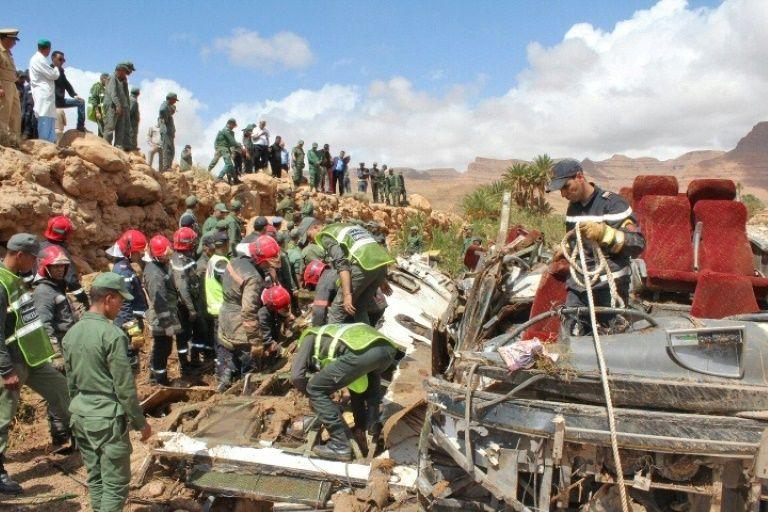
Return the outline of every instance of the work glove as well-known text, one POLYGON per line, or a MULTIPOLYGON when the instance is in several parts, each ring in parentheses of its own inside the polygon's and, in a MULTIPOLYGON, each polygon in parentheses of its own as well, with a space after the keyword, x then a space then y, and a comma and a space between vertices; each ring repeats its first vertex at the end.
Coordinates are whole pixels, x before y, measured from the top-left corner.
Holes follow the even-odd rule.
POLYGON ((595 241, 602 247, 608 248, 611 253, 618 253, 622 248, 624 244, 625 238, 624 232, 611 227, 604 223, 592 222, 581 223, 579 227, 582 236, 586 238, 595 241))
POLYGON ((579 229, 581 233, 582 237, 596 242, 601 243, 606 230, 608 227, 605 223, 588 221, 589 222, 584 222, 579 225, 579 229))

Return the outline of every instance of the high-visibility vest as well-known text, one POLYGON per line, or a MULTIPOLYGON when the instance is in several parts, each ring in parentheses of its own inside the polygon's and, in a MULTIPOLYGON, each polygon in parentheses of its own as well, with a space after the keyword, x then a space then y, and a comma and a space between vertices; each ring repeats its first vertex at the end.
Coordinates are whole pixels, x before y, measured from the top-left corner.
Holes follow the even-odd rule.
POLYGON ((316 235, 316 241, 322 246, 322 240, 327 237, 333 239, 344 249, 348 256, 365 270, 373 270, 395 262, 385 248, 378 244, 372 235, 362 227, 352 224, 344 224, 338 223, 329 225, 316 235))
MULTIPOLYGON (((318 327, 310 327, 302 333, 297 343, 298 347, 309 334, 315 334, 314 358, 318 367, 322 369, 336 359, 336 352, 339 342, 343 343, 350 349, 354 351, 361 351, 378 341, 384 341, 396 348, 399 348, 393 341, 368 324, 362 323, 352 324, 331 324, 318 327), (322 335, 333 336, 330 344, 326 355, 321 355, 322 335)), ((352 391, 359 394, 366 392, 368 385, 367 373, 346 386, 352 391)))
POLYGON ((47 362, 53 358, 55 353, 48 335, 44 328, 40 319, 31 294, 25 290, 22 279, 8 269, 0 267, 0 283, 5 290, 8 301, 8 313, 13 314, 15 318, 14 333, 6 338, 6 345, 16 342, 26 362, 31 367, 37 367, 47 362))
POLYGON ((221 255, 214 254, 210 258, 206 268, 205 281, 205 291, 207 310, 212 316, 218 316, 223 302, 223 286, 219 279, 216 278, 216 265, 221 261, 228 261, 227 257, 221 255))

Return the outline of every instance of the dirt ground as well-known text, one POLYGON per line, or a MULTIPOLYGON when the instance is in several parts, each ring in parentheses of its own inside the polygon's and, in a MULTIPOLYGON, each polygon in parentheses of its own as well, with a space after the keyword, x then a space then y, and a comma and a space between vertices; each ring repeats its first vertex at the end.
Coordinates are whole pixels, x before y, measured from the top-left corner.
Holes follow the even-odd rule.
MULTIPOLYGON (((10 475, 23 486, 24 492, 18 497, 0 496, 0 511, 13 511, 69 512, 90 510, 86 485, 87 475, 78 452, 66 455, 52 453, 45 401, 38 395, 25 386, 22 391, 22 398, 18 414, 11 431, 5 465, 10 475)), ((153 478, 151 483, 142 488, 131 490, 126 510, 140 512, 153 512, 185 510, 190 512, 201 510, 201 505, 195 500, 191 491, 168 477, 159 476, 153 478), (156 482, 162 482, 162 491, 159 496, 153 496, 160 488, 156 482)), ((174 386, 215 386, 212 364, 199 373, 188 378, 180 378, 177 358, 173 354, 169 363, 169 375, 174 386)), ((133 448, 131 463, 132 473, 136 473, 150 452, 152 438, 147 444, 139 442, 139 432, 131 432, 133 448)), ((142 369, 137 376, 137 386, 140 401, 150 395, 154 389, 148 382, 147 361, 149 344, 142 349, 142 369)), ((147 417, 155 433, 162 422, 162 418, 147 417)))

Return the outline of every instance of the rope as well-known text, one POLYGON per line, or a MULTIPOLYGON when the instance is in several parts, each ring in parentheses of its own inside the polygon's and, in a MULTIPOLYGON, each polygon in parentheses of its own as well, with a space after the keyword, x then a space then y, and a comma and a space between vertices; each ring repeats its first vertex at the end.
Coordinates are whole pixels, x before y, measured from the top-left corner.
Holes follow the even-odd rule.
POLYGON ((625 304, 617 289, 614 276, 611 270, 607 260, 598 243, 592 240, 588 240, 592 255, 596 257, 598 262, 592 271, 587 270, 586 263, 582 266, 579 262, 579 259, 583 258, 583 243, 579 229, 579 224, 577 223, 575 228, 565 236, 561 243, 561 248, 563 255, 569 264, 570 275, 576 284, 586 289, 590 288, 599 281, 600 275, 605 274, 609 287, 611 298, 611 307, 625 308, 625 304), (577 245, 575 243, 572 249, 568 246, 568 240, 576 232, 577 245), (587 279, 581 279, 583 275, 587 279))
POLYGON ((595 269, 590 272, 588 268, 579 223, 576 223, 575 227, 571 233, 567 234, 562 243, 563 253, 570 263, 571 274, 575 281, 584 287, 587 293, 594 344, 598 360, 602 384, 605 397, 611 444, 622 506, 623 512, 631 512, 626 491, 622 465, 619 451, 615 419, 607 371, 599 335, 592 286, 598 280, 600 272, 606 271, 611 294, 611 302, 613 307, 615 300, 623 306, 623 302, 617 293, 614 280, 606 259, 597 243, 591 240, 592 255, 597 256, 598 262, 595 269), (572 233, 575 233, 576 242, 574 250, 569 254, 566 242, 572 233), (577 251, 580 262, 580 269, 575 271, 575 255, 577 251), (582 282, 578 277, 579 273, 585 278, 582 282))

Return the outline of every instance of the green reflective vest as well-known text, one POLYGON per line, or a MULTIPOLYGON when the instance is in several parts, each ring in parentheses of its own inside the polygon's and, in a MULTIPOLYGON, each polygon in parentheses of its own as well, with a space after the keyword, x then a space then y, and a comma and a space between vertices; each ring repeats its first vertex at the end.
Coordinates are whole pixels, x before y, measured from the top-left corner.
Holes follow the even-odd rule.
POLYGON ((17 343, 20 350, 27 364, 31 367, 37 367, 51 360, 55 354, 53 347, 40 319, 31 294, 25 290, 22 279, 8 269, 0 267, 0 283, 5 289, 8 301, 8 312, 15 316, 14 333, 6 338, 6 344, 17 343))
MULTIPOLYGON (((297 343, 298 347, 308 334, 315 334, 314 358, 318 368, 323 368, 335 360, 338 343, 342 342, 350 349, 354 351, 362 351, 375 342, 381 340, 390 343, 393 347, 399 348, 393 341, 368 324, 362 323, 352 324, 330 324, 319 327, 310 327, 302 333, 297 343), (333 337, 328 349, 327 354, 323 357, 321 353, 321 337, 326 334, 333 337)), ((348 385, 349 390, 359 394, 366 392, 368 385, 368 379, 367 374, 360 377, 348 385)))
POLYGON ((216 279, 216 264, 222 261, 227 262, 228 258, 221 255, 214 254, 210 258, 206 268, 205 281, 205 289, 207 312, 213 316, 218 316, 223 302, 223 287, 220 279, 216 279))
POLYGON ((344 249, 348 256, 365 270, 373 270, 395 262, 384 247, 378 244, 371 234, 362 227, 352 224, 332 224, 327 226, 315 236, 317 241, 322 247, 322 240, 326 237, 336 240, 344 249))

